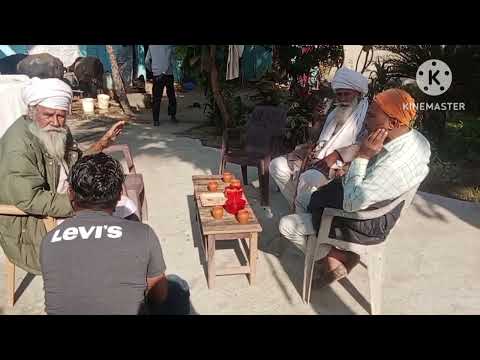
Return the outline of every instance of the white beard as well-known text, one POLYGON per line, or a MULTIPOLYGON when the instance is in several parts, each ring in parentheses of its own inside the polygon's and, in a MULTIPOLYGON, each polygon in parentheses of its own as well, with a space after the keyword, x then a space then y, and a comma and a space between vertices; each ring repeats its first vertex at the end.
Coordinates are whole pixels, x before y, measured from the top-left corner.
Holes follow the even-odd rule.
POLYGON ((66 149, 66 144, 67 132, 66 128, 55 128, 48 126, 45 128, 40 128, 35 121, 31 121, 28 127, 30 131, 34 136, 38 138, 40 142, 44 145, 49 155, 60 161, 64 159, 66 149))
POLYGON ((348 119, 353 113, 356 109, 359 103, 359 99, 355 98, 352 103, 348 104, 340 104, 336 106, 335 120, 337 124, 337 126, 342 126, 348 119))

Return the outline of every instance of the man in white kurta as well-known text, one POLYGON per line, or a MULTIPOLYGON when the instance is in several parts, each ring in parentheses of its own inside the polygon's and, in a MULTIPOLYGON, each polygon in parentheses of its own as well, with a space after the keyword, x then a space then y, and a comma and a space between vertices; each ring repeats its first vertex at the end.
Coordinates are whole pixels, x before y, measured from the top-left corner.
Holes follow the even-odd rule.
POLYGON ((352 160, 358 147, 354 145, 362 132, 365 118, 368 107, 368 100, 366 96, 368 92, 368 79, 358 72, 345 68, 339 68, 332 80, 331 84, 336 96, 335 107, 327 117, 315 148, 312 153, 306 171, 300 174, 300 166, 298 161, 292 161, 292 153, 275 158, 270 165, 270 174, 289 203, 295 203, 296 212, 301 213, 306 212, 312 194, 320 187, 324 186, 334 179, 334 171, 352 160), (295 186, 298 186, 297 195, 294 200, 295 186))

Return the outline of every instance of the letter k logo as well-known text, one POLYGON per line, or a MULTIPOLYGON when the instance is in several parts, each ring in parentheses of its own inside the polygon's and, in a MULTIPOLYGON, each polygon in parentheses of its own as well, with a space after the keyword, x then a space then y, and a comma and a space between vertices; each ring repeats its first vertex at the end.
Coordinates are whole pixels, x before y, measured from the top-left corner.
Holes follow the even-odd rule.
POLYGON ((450 87, 452 83, 452 71, 446 63, 438 59, 430 59, 421 64, 418 69, 416 75, 416 81, 419 88, 422 92, 430 96, 437 96, 446 92, 450 87))
POLYGON ((432 70, 429 70, 429 85, 432 85, 434 80, 438 86, 440 83, 437 78, 438 74, 439 74, 439 70, 436 70, 434 74, 432 70))

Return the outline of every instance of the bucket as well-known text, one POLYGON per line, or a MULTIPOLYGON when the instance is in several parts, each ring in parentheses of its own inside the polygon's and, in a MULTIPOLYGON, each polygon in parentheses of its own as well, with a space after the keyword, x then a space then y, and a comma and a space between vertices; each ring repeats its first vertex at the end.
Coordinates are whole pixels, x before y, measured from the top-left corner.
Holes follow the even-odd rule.
POLYGON ((105 72, 103 78, 103 83, 104 89, 109 90, 113 90, 113 80, 111 75, 109 72, 105 72))
POLYGON ((94 113, 94 99, 92 98, 86 98, 82 99, 82 104, 83 112, 91 114, 94 113))
POLYGON ((109 104, 110 96, 105 94, 99 94, 97 97, 99 109, 106 110, 109 108, 109 104))

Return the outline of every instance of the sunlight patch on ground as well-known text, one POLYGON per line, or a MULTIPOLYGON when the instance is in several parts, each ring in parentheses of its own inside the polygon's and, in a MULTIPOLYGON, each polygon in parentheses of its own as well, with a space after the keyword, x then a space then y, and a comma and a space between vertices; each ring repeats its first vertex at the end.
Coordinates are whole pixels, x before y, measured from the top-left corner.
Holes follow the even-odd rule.
POLYGON ((168 148, 166 142, 162 141, 157 141, 157 142, 149 144, 147 144, 141 147, 140 150, 155 149, 164 149, 168 148))

